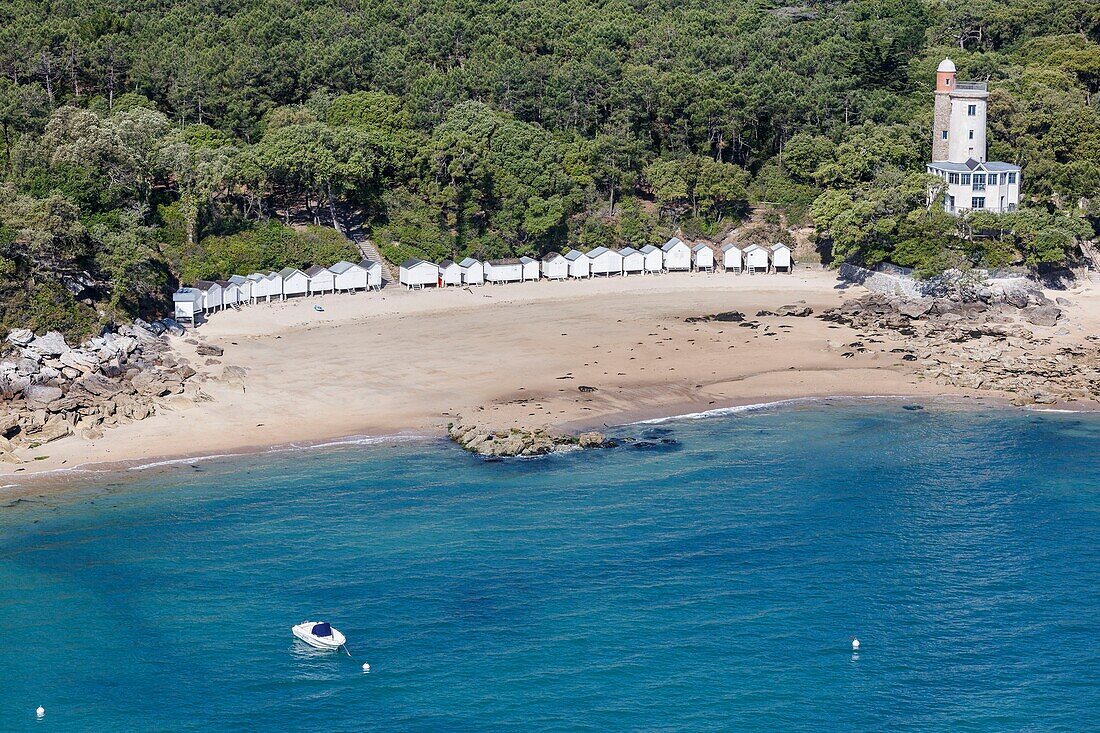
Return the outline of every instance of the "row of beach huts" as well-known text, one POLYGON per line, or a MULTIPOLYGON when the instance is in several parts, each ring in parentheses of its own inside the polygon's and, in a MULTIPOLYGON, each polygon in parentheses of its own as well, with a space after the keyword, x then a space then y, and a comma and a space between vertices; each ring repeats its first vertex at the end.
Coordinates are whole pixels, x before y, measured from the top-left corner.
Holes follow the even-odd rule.
MULTIPOLYGON (((585 253, 573 249, 565 253, 551 252, 538 259, 526 257, 480 261, 470 257, 458 262, 446 260, 438 264, 415 258, 402 263, 399 269, 399 283, 411 289, 465 285, 496 284, 544 279, 557 280, 636 274, 652 274, 677 271, 715 272, 715 252, 709 244, 700 243, 693 247, 674 237, 661 247, 650 245, 637 249, 629 247, 613 250, 602 246, 585 253)), ((757 244, 742 246, 730 242, 721 248, 721 262, 725 271, 742 273, 790 272, 792 267, 791 249, 785 244, 779 243, 768 246, 757 244)))
MULTIPOLYGON (((598 247, 586 253, 571 249, 564 254, 550 252, 539 260, 528 257, 480 261, 470 257, 458 262, 446 260, 438 264, 415 258, 400 264, 398 281, 408 289, 521 282, 543 279, 557 280, 681 271, 715 272, 715 252, 709 244, 690 246, 675 236, 662 247, 648 245, 639 249, 628 247, 618 250, 598 247)), ((225 280, 195 282, 192 286, 179 288, 173 296, 175 319, 194 323, 201 316, 232 307, 299 296, 381 289, 383 282, 381 262, 364 259, 357 263, 342 261, 328 267, 314 266, 304 270, 289 267, 277 272, 257 272, 246 276, 234 275, 225 280)), ((724 271, 742 273, 790 272, 792 268, 791 249, 784 244, 742 246, 732 243, 722 246, 720 259, 724 271)))

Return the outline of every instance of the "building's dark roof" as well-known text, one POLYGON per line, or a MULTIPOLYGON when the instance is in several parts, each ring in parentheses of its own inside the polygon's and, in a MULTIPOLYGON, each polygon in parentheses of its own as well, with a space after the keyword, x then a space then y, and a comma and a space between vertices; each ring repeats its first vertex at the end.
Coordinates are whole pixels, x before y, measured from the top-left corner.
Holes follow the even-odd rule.
POLYGON ((313 277, 322 273, 328 272, 328 268, 319 265, 315 265, 305 270, 305 273, 312 278, 313 277))
POLYGON ((550 262, 558 258, 562 258, 562 255, 558 252, 552 251, 548 252, 541 258, 543 262, 550 262))
POLYGON ((446 269, 452 267, 457 263, 449 259, 445 259, 438 264, 441 269, 446 269))
POLYGON ((495 266, 514 265, 518 265, 523 264, 519 258, 504 258, 500 259, 488 260, 488 264, 495 266))
POLYGON ((216 281, 199 280, 194 283, 194 287, 199 290, 205 291, 210 289, 215 286, 220 287, 216 281))

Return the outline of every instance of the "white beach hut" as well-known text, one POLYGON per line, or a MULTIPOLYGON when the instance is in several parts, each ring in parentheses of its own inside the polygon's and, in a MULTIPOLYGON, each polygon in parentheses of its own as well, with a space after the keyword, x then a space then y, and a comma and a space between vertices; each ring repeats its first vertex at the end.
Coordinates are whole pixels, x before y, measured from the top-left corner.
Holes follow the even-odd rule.
POLYGON ((569 261, 558 252, 550 252, 543 256, 541 266, 542 276, 548 279, 555 280, 566 279, 569 275, 569 261))
POLYGON ((608 276, 615 275, 621 275, 623 271, 623 258, 619 253, 602 246, 600 246, 588 252, 587 255, 591 264, 591 274, 596 275, 608 276))
POLYGON ((351 292, 368 287, 368 271, 361 266, 347 261, 339 261, 328 269, 334 274, 334 287, 335 291, 351 292))
POLYGON ((482 285, 485 281, 484 265, 480 261, 468 256, 459 263, 462 273, 462 282, 468 285, 482 285))
POLYGON ((590 260, 585 254, 574 249, 570 249, 564 256, 568 263, 568 273, 571 278, 587 278, 591 276, 590 260))
POLYGON ((364 258, 357 265, 367 272, 367 289, 381 290, 383 284, 382 267, 380 262, 364 258))
POLYGON ((523 256, 519 258, 522 268, 522 277, 523 281, 537 281, 540 277, 540 264, 538 260, 527 256, 523 256))
POLYGON ((223 292, 221 287, 217 282, 201 280, 194 283, 194 288, 202 293, 203 297, 202 308, 205 313, 209 313, 223 306, 223 302, 222 298, 223 292))
POLYGON ((312 295, 335 291, 335 274, 328 268, 318 265, 314 265, 306 270, 305 273, 309 279, 309 293, 312 295))
POLYGON ((222 297, 223 307, 230 307, 237 306, 241 301, 240 289, 238 285, 228 280, 218 280, 217 283, 222 289, 222 297))
POLYGON ((744 265, 744 261, 742 249, 737 245, 733 243, 729 243, 722 247, 723 266, 726 272, 742 272, 744 265))
POLYGON ((643 257, 643 271, 647 273, 660 273, 663 268, 663 253, 661 249, 651 245, 646 245, 639 250, 643 257))
POLYGON ((768 272, 770 261, 769 255, 771 250, 759 244, 751 244, 743 249, 745 268, 750 272, 768 272))
POLYGON ((281 295, 284 300, 289 297, 301 295, 306 295, 309 291, 310 283, 310 279, 308 275, 302 271, 295 268, 288 267, 279 271, 278 275, 282 281, 282 288, 281 295))
POLYGON ((247 304, 252 302, 252 281, 245 277, 240 275, 233 275, 228 278, 229 282, 237 286, 238 290, 240 303, 247 304))
POLYGON ((627 274, 640 273, 644 271, 645 261, 645 256, 639 251, 631 247, 624 247, 617 252, 622 259, 622 273, 627 274))
POLYGON ((420 289, 427 286, 438 286, 439 270, 436 264, 417 258, 412 258, 399 265, 399 282, 409 289, 420 289))
POLYGON ((459 287, 462 283, 462 270, 461 266, 450 259, 442 261, 439 265, 439 286, 445 286, 454 285, 459 287))
POLYGON ((693 266, 696 271, 714 272, 714 254, 712 248, 707 243, 698 243, 692 249, 692 258, 693 266))
POLYGON ((173 295, 173 317, 177 320, 187 320, 194 324, 198 316, 203 312, 203 293, 197 289, 184 287, 176 291, 173 295))
POLYGON ((784 271, 782 272, 792 272, 792 259, 790 247, 783 243, 774 243, 771 248, 772 269, 776 272, 784 271))
POLYGON ((692 257, 692 252, 690 247, 679 238, 673 237, 666 244, 662 246, 663 260, 663 267, 665 271, 687 271, 691 269, 692 257))
POLYGON ((509 282, 520 282, 524 279, 523 264, 518 257, 485 261, 484 274, 487 282, 499 284, 509 282))

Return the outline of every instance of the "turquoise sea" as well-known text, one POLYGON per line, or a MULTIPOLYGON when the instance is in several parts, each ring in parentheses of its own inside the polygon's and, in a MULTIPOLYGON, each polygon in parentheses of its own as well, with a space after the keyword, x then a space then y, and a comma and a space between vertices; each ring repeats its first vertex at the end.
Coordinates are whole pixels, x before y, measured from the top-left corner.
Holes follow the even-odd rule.
POLYGON ((1100 415, 964 410, 950 405, 860 402, 791 405, 708 418, 618 428, 614 434, 643 441, 609 450, 523 461, 485 462, 437 441, 328 448, 185 464, 167 472, 132 472, 116 484, 101 480, 66 498, 11 503, 0 511, 0 731, 1100 731, 1100 415), (347 635, 352 657, 304 652, 292 641, 290 626, 306 619, 326 619, 347 635))

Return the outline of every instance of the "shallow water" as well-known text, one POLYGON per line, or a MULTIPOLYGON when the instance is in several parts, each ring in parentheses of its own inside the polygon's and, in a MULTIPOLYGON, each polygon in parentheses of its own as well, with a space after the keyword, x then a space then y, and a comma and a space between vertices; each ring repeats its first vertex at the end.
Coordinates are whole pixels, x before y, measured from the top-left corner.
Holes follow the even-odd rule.
POLYGON ((1100 729, 1100 416, 966 411, 935 405, 911 411, 896 404, 804 405, 620 429, 645 445, 526 461, 484 462, 443 444, 372 445, 211 461, 61 500, 17 505, 0 512, 0 730, 130 731, 592 730, 1033 731, 1100 729), (299 650, 288 629, 308 617, 329 620, 347 635, 353 658, 299 650))

